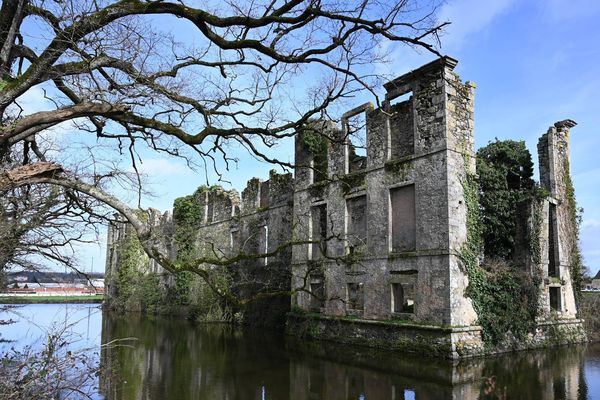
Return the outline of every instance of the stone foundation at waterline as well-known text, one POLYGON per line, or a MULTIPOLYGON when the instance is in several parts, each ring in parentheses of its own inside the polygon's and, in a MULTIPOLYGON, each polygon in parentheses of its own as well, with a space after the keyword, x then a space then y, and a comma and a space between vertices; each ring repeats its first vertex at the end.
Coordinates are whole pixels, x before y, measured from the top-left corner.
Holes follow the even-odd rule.
MULTIPOLYGON (((523 205, 519 234, 527 239, 518 242, 513 265, 534 282, 537 293, 537 317, 529 335, 519 337, 507 332, 505 340, 495 344, 484 342, 485 333, 479 323, 484 309, 473 294, 477 281, 489 273, 480 269, 475 225, 478 211, 473 126, 474 84, 462 82, 454 71, 457 61, 446 56, 385 84, 385 100, 379 109, 368 103, 347 112, 341 117, 341 126, 329 121, 313 121, 296 135, 295 176, 271 174, 269 181, 251 180, 239 200, 237 193, 210 187, 188 199, 200 211, 199 222, 189 235, 195 252, 210 251, 228 258, 240 253, 256 255, 230 266, 230 280, 254 277, 260 284, 244 294, 252 295, 264 290, 289 290, 291 297, 273 313, 288 311, 287 332, 299 336, 455 358, 468 357, 494 352, 579 342, 586 340, 577 312, 571 274, 576 226, 570 207, 569 130, 576 124, 569 120, 558 122, 541 138, 538 147, 542 196, 523 205), (276 256, 260 256, 278 250, 276 256)), ((165 240, 176 260, 183 246, 167 233, 165 240)), ((109 249, 117 249, 118 235, 109 232, 109 249)), ((271 300, 263 300, 259 315, 269 314, 271 300)), ((108 259, 112 269, 118 269, 118 253, 108 259)))

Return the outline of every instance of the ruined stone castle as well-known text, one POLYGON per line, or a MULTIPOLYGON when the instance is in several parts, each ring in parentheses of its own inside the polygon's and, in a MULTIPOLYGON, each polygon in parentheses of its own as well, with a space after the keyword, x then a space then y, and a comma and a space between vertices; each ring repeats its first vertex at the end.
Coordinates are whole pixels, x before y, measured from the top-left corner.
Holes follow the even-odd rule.
MULTIPOLYGON (((458 61, 445 56, 385 84, 385 101, 376 110, 370 102, 343 114, 340 128, 335 123, 317 122, 295 138, 295 175, 271 173, 268 181, 251 180, 239 198, 237 192, 214 188, 195 193, 195 200, 203 212, 202 226, 194 233, 197 246, 227 259, 241 253, 265 256, 241 260, 238 267, 260 274, 261 269, 287 270, 286 280, 269 289, 288 290, 293 294, 283 300, 291 311, 287 315, 287 332, 325 339, 427 353, 454 358, 481 354, 486 350, 472 299, 466 294, 469 278, 464 253, 470 239, 468 181, 475 173, 473 122, 474 84, 462 82, 453 70, 458 61), (353 129, 355 120, 364 120, 364 129, 353 129)), ((529 238, 516 249, 517 264, 527 273, 539 277, 539 308, 535 332, 512 348, 536 347, 552 343, 576 342, 584 339, 570 277, 571 243, 575 230, 567 208, 569 144, 569 129, 576 124, 569 120, 556 123, 540 138, 538 146, 540 184, 549 194, 537 204, 524 207, 521 235, 529 238)), ((119 268, 118 244, 125 232, 124 225, 117 224, 108 229, 107 276, 119 268)), ((151 217, 167 238, 171 235, 172 216, 168 213, 151 217)), ((164 244, 175 258, 177 246, 167 239, 164 244)), ((108 297, 116 295, 108 278, 108 297)))

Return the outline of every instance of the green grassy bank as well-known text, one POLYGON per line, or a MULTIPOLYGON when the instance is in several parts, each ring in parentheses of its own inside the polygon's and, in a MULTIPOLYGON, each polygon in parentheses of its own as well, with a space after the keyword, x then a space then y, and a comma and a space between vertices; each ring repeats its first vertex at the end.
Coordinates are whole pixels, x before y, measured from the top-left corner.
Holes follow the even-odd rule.
POLYGON ((104 295, 101 294, 97 295, 66 296, 0 296, 0 304, 49 304, 72 303, 102 303, 104 295))

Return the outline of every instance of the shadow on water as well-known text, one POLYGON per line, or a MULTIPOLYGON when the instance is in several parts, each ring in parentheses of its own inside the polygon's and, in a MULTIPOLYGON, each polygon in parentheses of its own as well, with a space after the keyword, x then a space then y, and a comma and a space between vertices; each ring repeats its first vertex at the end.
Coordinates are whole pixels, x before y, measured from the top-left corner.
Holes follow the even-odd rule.
POLYGON ((600 397, 600 388, 593 383, 600 375, 600 348, 570 347, 505 355, 486 359, 477 359, 454 362, 413 357, 365 348, 350 348, 332 343, 305 342, 260 331, 245 332, 240 329, 225 325, 193 325, 181 320, 161 319, 145 319, 129 315, 125 317, 105 313, 103 317, 102 342, 106 343, 118 338, 135 337, 139 339, 125 346, 103 348, 102 361, 106 372, 100 381, 102 393, 110 400, 152 399, 334 399, 588 399, 600 397))

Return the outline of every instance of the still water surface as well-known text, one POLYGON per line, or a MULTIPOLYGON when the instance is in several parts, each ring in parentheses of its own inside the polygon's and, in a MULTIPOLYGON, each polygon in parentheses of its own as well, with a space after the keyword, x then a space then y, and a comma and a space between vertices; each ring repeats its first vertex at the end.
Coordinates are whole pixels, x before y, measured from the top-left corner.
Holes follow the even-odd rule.
POLYGON ((20 309, 20 322, 2 329, 2 338, 16 340, 13 346, 31 344, 44 337, 50 326, 60 327, 71 323, 76 348, 89 348, 98 353, 104 372, 99 380, 99 397, 110 400, 217 399, 372 399, 600 399, 600 346, 568 347, 543 351, 519 353, 492 358, 471 360, 453 363, 361 348, 349 348, 331 343, 302 342, 264 331, 247 331, 222 325, 194 325, 182 320, 157 318, 145 319, 135 315, 121 316, 101 312, 96 305, 28 305, 20 309), (119 345, 100 348, 101 344, 123 338, 135 338, 119 345))

